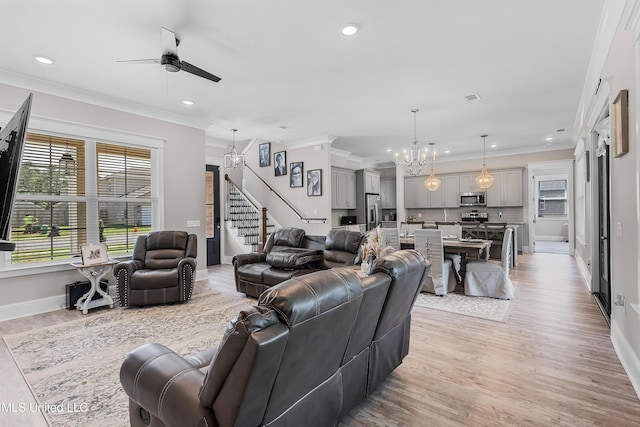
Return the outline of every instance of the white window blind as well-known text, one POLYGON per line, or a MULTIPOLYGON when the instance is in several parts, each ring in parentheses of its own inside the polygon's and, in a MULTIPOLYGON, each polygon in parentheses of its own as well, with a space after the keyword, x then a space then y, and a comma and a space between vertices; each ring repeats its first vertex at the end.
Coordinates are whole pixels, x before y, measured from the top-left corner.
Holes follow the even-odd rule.
POLYGON ((16 250, 9 255, 11 264, 42 263, 66 260, 78 255, 82 245, 99 241, 107 243, 110 256, 131 252, 137 235, 151 230, 155 197, 152 193, 152 149, 134 147, 38 134, 27 133, 21 166, 16 199, 11 221, 11 240, 16 242, 16 250))

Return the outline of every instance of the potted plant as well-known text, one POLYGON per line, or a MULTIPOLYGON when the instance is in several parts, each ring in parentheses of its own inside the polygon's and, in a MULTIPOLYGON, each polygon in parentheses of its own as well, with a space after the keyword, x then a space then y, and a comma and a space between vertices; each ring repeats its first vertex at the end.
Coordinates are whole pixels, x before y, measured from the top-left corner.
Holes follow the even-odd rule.
POLYGON ((376 259, 394 251, 393 246, 384 246, 384 236, 383 229, 379 226, 374 229, 366 233, 365 242, 362 247, 363 260, 360 269, 368 275, 372 270, 376 259))

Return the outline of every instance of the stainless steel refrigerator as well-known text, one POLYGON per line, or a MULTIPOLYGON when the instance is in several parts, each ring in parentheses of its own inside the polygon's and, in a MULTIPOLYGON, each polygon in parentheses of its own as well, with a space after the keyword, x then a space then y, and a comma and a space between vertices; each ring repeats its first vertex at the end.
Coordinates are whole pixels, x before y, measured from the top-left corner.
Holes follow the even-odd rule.
POLYGON ((366 229, 367 231, 371 230, 375 228, 379 225, 382 218, 381 213, 381 198, 379 194, 373 194, 367 193, 365 198, 366 204, 365 203, 366 221, 366 229))

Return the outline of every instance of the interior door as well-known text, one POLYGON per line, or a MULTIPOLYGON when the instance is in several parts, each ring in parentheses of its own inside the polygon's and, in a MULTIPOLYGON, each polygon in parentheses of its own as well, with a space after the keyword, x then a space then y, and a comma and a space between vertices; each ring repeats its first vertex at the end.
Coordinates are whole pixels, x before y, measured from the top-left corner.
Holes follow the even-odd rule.
POLYGON ((206 183, 206 193, 205 197, 206 213, 206 237, 207 259, 207 266, 220 264, 220 235, 221 231, 220 214, 220 200, 219 181, 220 179, 219 166, 211 165, 206 165, 205 179, 206 183))
POLYGON ((598 158, 597 166, 598 180, 598 243, 599 253, 598 260, 599 272, 595 288, 595 294, 600 304, 605 316, 609 319, 611 314, 611 297, 610 274, 610 244, 609 240, 610 230, 610 220, 609 211, 610 207, 609 198, 609 171, 610 151, 608 145, 604 145, 601 155, 598 158))

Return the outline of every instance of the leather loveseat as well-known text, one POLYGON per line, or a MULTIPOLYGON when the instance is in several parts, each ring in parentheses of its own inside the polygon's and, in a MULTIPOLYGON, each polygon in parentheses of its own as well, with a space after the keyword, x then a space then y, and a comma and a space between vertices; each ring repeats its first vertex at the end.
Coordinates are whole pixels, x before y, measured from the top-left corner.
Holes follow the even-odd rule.
POLYGON ((271 234, 267 240, 262 253, 257 252, 246 254, 240 254, 233 257, 236 288, 239 291, 256 298, 267 289, 286 280, 320 270, 343 266, 351 266, 360 262, 358 255, 358 251, 364 237, 363 233, 341 229, 331 230, 327 236, 319 236, 307 235, 303 229, 289 227, 280 229, 271 234))
POLYGON ((129 353, 121 367, 120 378, 124 391, 129 395, 130 426, 307 426, 332 426, 369 395, 402 361, 408 353, 410 332, 411 310, 428 270, 422 256, 414 250, 402 250, 378 259, 372 275, 362 278, 355 267, 344 267, 315 272, 291 279, 272 287, 261 295, 257 306, 247 308, 231 321, 218 346, 186 359, 161 344, 147 344, 129 353))

